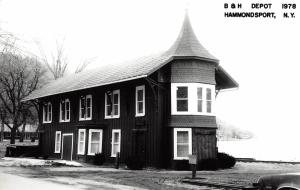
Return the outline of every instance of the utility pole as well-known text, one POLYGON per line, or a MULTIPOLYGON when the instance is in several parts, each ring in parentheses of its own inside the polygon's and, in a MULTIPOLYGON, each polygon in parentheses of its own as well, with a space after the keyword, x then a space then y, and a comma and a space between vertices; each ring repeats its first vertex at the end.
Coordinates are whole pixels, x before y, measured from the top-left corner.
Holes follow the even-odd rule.
POLYGON ((0 142, 3 142, 4 138, 4 124, 5 123, 1 122, 1 126, 0 137, 0 142))

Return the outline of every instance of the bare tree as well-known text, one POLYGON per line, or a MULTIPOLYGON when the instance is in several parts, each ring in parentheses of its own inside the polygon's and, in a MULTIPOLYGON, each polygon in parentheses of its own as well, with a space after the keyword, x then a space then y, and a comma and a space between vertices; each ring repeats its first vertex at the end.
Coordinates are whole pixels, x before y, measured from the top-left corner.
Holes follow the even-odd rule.
POLYGON ((20 126, 27 123, 29 118, 34 118, 34 109, 32 109, 35 105, 31 102, 24 102, 21 100, 27 96, 36 89, 40 87, 42 80, 43 75, 45 72, 40 63, 37 59, 22 56, 14 52, 4 51, 0 53, 0 118, 2 122, 11 130, 11 144, 15 144, 15 136, 17 131, 20 126))
POLYGON ((48 58, 48 57, 39 43, 37 42, 38 45, 40 49, 40 52, 42 56, 42 61, 44 62, 48 69, 51 73, 54 79, 55 80, 64 76, 68 65, 67 56, 65 55, 64 44, 63 42, 59 44, 57 41, 56 46, 56 51, 54 54, 52 51, 51 56, 51 58, 48 58))
POLYGON ((75 71, 76 74, 81 72, 86 69, 88 65, 94 61, 94 58, 89 58, 91 59, 86 59, 79 64, 78 65, 75 71))

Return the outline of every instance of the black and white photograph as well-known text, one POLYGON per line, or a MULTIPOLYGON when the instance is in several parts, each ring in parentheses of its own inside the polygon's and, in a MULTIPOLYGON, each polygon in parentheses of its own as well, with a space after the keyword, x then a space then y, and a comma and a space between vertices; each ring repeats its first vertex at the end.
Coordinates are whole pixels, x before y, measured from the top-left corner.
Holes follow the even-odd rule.
POLYGON ((158 190, 163 189, 186 190, 190 189, 209 190, 242 189, 253 190, 300 190, 300 110, 300 53, 300 21, 297 1, 275 0, 220 0, 90 0, 86 1, 56 0, 0 0, 0 190, 45 190, 49 189, 64 190, 131 189, 138 190, 151 189, 158 190))

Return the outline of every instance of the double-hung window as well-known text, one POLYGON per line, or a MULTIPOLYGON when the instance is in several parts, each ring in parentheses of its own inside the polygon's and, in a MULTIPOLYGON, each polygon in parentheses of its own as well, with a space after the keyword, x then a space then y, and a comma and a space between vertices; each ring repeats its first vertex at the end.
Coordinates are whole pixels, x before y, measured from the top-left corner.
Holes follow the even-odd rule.
POLYGON ((60 153, 61 145, 61 131, 56 131, 55 136, 55 153, 60 153))
POLYGON ((188 87, 186 86, 178 86, 176 92, 176 100, 177 106, 176 108, 177 112, 187 112, 188 110, 188 87))
POLYGON ((214 85, 198 83, 172 83, 171 86, 171 111, 172 115, 213 115, 213 111, 214 97, 215 86, 214 85))
POLYGON ((86 129, 79 129, 78 132, 78 154, 83 155, 85 154, 85 145, 86 129))
POLYGON ((95 155, 97 153, 102 153, 102 142, 103 130, 101 129, 90 129, 89 132, 88 150, 88 155, 95 155))
POLYGON ((92 118, 92 96, 90 95, 85 95, 87 96, 82 96, 80 97, 79 106, 80 106, 79 113, 79 120, 91 120, 92 118))
POLYGON ((61 100, 60 105, 60 122, 69 122, 70 120, 70 103, 69 99, 63 99, 65 100, 61 100))
POLYGON ((137 86, 136 89, 136 114, 137 118, 139 116, 144 116, 145 114, 145 87, 144 85, 142 86, 137 86))
POLYGON ((174 128, 174 159, 179 159, 177 160, 184 159, 188 159, 188 155, 191 154, 192 154, 192 133, 191 128, 174 128))
POLYGON ((52 121, 52 104, 49 102, 43 105, 43 123, 51 123, 52 121))
POLYGON ((105 119, 114 118, 119 118, 120 116, 120 90, 112 90, 114 91, 109 91, 105 93, 105 119))
POLYGON ((111 153, 111 157, 116 157, 117 153, 120 152, 121 144, 121 130, 119 129, 113 129, 112 132, 112 144, 111 153))

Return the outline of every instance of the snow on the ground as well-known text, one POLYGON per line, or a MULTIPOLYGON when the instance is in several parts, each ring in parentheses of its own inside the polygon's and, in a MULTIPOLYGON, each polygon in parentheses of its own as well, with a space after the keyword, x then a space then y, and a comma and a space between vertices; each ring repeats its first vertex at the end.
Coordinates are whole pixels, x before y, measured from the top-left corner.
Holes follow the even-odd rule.
POLYGON ((142 188, 136 187, 118 184, 117 184, 115 180, 114 183, 112 183, 105 180, 107 179, 102 178, 102 180, 96 180, 98 181, 93 180, 83 179, 77 178, 77 179, 66 177, 55 177, 54 179, 50 179, 50 181, 67 185, 71 185, 75 188, 73 189, 86 189, 86 187, 92 187, 95 189, 113 189, 132 190, 145 190, 142 188))
POLYGON ((71 186, 64 185, 62 184, 58 184, 50 182, 48 182, 36 179, 32 179, 18 176, 9 174, 0 173, 0 177, 1 181, 0 185, 0 189, 11 190, 21 189, 24 190, 41 190, 39 189, 48 190, 53 190, 51 189, 60 190, 73 190, 75 189, 71 186))
POLYGON ((0 166, 51 166, 57 164, 65 165, 66 166, 71 166, 80 167, 83 165, 79 163, 78 162, 62 160, 45 160, 41 159, 25 158, 17 158, 9 157, 5 157, 1 159, 0 160, 0 166))

